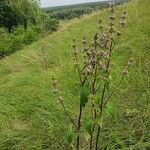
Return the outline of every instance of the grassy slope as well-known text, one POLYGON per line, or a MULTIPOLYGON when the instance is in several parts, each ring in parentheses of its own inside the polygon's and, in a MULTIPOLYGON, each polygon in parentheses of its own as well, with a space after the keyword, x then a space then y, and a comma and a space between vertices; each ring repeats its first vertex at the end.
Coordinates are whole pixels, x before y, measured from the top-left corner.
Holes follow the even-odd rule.
MULTIPOLYGON (((74 105, 78 104, 76 99, 77 91, 74 87, 76 83, 77 78, 74 74, 71 56, 71 40, 75 37, 80 43, 84 34, 87 36, 89 41, 96 30, 97 26, 96 24, 98 16, 103 17, 107 16, 107 10, 103 10, 105 11, 82 18, 81 20, 76 20, 62 27, 62 29, 55 33, 23 50, 16 53, 8 58, 1 60, 0 65, 0 150, 8 150, 12 149, 19 150, 34 150, 32 149, 40 150, 44 149, 59 150, 67 150, 63 140, 64 135, 64 131, 67 127, 66 121, 63 112, 52 95, 51 92, 51 75, 56 75, 60 83, 62 89, 65 89, 64 96, 69 110, 72 115, 76 116, 76 110, 72 112, 74 105)), ((101 135, 103 144, 101 145, 104 149, 105 145, 110 149, 121 149, 130 148, 138 150, 145 150, 150 144, 148 141, 148 135, 149 111, 148 106, 150 94, 150 65, 150 46, 149 42, 150 38, 150 20, 149 16, 150 12, 150 0, 134 0, 122 7, 129 12, 129 22, 122 39, 120 41, 114 56, 114 76, 115 80, 120 74, 121 70, 130 57, 134 57, 136 63, 121 87, 118 89, 118 93, 114 98, 114 104, 119 107, 114 108, 116 111, 115 118, 109 118, 107 127, 104 127, 101 135), (130 116, 128 114, 130 110, 130 116)), ((112 85, 115 85, 116 79, 112 85)), ((120 8, 117 9, 120 13, 120 8)))

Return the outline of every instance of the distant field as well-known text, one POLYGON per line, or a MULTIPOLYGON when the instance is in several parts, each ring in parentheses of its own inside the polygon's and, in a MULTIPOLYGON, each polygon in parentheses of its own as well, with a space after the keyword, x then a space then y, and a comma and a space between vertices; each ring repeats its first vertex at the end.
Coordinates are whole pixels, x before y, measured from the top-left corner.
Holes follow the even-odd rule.
MULTIPOLYGON (((0 61, 0 150, 71 150, 64 140, 64 134, 68 126, 69 120, 67 120, 63 111, 57 102, 51 91, 51 81, 52 75, 55 75, 58 80, 62 90, 64 91, 65 103, 70 113, 76 118, 77 114, 75 108, 78 104, 77 89, 74 88, 77 82, 77 76, 74 70, 72 58, 72 53, 71 46, 73 38, 76 38, 79 49, 81 46, 83 35, 87 36, 88 42, 92 41, 92 37, 97 30, 97 20, 101 17, 105 19, 108 15, 108 9, 103 9, 105 10, 97 12, 79 19, 75 19, 69 23, 63 24, 62 28, 38 42, 34 43, 30 46, 7 57, 0 61)), ((118 94, 113 99, 115 112, 115 116, 106 120, 107 126, 102 127, 100 143, 104 143, 100 146, 106 150, 150 150, 150 138, 149 134, 150 128, 150 0, 132 0, 132 1, 117 7, 118 17, 123 10, 127 10, 129 15, 126 29, 120 40, 113 58, 114 62, 114 82, 112 83, 112 87, 117 84, 116 78, 120 76, 122 69, 131 57, 134 58, 135 63, 126 79, 118 90, 118 94)))

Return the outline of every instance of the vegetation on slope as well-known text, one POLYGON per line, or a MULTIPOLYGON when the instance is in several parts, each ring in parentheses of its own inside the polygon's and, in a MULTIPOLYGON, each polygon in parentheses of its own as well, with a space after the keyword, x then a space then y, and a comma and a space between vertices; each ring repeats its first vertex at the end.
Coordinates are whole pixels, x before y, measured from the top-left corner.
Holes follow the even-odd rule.
POLYGON ((46 32, 51 32, 56 31, 59 22, 54 19, 49 18, 47 14, 42 12, 38 5, 37 1, 33 0, 1 0, 0 3, 0 58, 12 53, 23 48, 26 45, 28 45, 36 41, 46 32))
MULTIPOLYGON (((55 75, 60 82, 61 88, 64 92, 63 94, 67 100, 65 102, 68 107, 68 111, 75 117, 77 116, 76 111, 72 111, 75 105, 78 105, 77 95, 77 89, 74 89, 77 79, 73 66, 71 47, 71 42, 73 38, 80 39, 85 35, 90 40, 97 28, 96 23, 98 18, 107 16, 108 10, 101 11, 103 12, 93 14, 82 19, 73 21, 48 37, 30 46, 23 50, 17 52, 11 56, 7 57, 0 62, 0 150, 16 149, 21 150, 28 149, 47 150, 45 149, 60 150, 72 149, 65 143, 64 134, 67 128, 70 128, 67 125, 68 120, 66 120, 65 115, 55 99, 52 95, 51 90, 51 76, 55 75)), ((122 9, 127 10, 129 14, 128 25, 122 39, 121 39, 117 48, 116 54, 113 58, 117 67, 113 68, 115 74, 113 78, 116 78, 120 76, 121 69, 126 63, 129 57, 133 57, 135 61, 135 65, 130 73, 128 78, 125 79, 122 86, 118 89, 118 93, 113 99, 113 117, 107 118, 107 129, 104 124, 100 141, 102 149, 126 149, 147 150, 150 146, 149 137, 148 133, 150 129, 149 124, 150 124, 149 113, 150 81, 149 77, 150 73, 149 59, 150 55, 149 51, 150 47, 149 41, 150 37, 150 24, 149 13, 150 0, 134 0, 121 7, 116 8, 121 12, 122 9)))
MULTIPOLYGON (((106 1, 95 2, 79 4, 66 6, 62 6, 46 8, 43 8, 44 12, 48 13, 48 15, 52 18, 54 18, 60 20, 66 20, 76 18, 81 18, 81 16, 90 14, 91 13, 94 11, 97 11, 105 8, 108 7, 108 0, 106 1)), ((125 2, 130 1, 128 0, 114 0, 116 5, 119 5, 124 3, 125 2)))

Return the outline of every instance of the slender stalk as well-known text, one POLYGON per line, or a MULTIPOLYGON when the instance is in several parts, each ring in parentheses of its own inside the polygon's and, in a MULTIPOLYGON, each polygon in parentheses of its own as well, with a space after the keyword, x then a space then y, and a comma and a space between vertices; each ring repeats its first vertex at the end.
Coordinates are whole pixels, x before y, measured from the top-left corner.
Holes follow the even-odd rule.
MULTIPOLYGON (((93 142, 93 136, 95 129, 96 124, 94 123, 93 127, 92 128, 92 132, 90 140, 90 150, 92 150, 93 142)), ((95 108, 94 110, 94 117, 95 119, 97 114, 95 108)))
MULTIPOLYGON (((96 87, 95 86, 97 78, 97 66, 93 66, 95 67, 94 79, 92 85, 92 94, 95 95, 96 93, 96 87)), ((92 150, 93 140, 93 135, 95 128, 96 125, 95 122, 92 128, 92 132, 90 140, 90 150, 92 150)), ((93 118, 96 119, 96 111, 94 107, 94 116, 93 118)), ((93 111, 93 109, 91 110, 93 111)), ((92 116, 93 116, 93 115, 92 114, 92 116)), ((92 113, 93 113, 93 112, 92 112, 92 113)))
MULTIPOLYGON (((105 83, 103 89, 102 95, 101 98, 100 111, 100 117, 102 115, 103 109, 104 98, 106 89, 107 83, 105 83)), ((96 136, 96 145, 95 150, 98 150, 98 144, 100 132, 101 127, 100 126, 99 124, 98 127, 98 128, 96 136)))
MULTIPOLYGON (((78 120, 78 124, 77 129, 79 133, 81 126, 82 110, 82 107, 80 103, 80 108, 78 120)), ((77 141, 77 150, 81 149, 80 148, 80 136, 78 134, 77 141)))
POLYGON ((71 116, 66 109, 65 105, 61 102, 61 104, 63 108, 65 113, 68 117, 72 123, 75 127, 77 130, 78 128, 71 116))
MULTIPOLYGON (((100 105, 100 117, 102 115, 104 103, 104 99, 107 85, 107 82, 105 82, 104 85, 101 98, 100 105)), ((109 51, 109 56, 107 64, 106 68, 107 66, 107 77, 109 75, 108 72, 109 74, 109 69, 111 60, 112 52, 114 47, 113 46, 113 41, 111 40, 109 51)), ((101 127, 100 126, 99 124, 98 127, 96 138, 96 145, 95 150, 98 150, 98 144, 100 132, 101 127)))

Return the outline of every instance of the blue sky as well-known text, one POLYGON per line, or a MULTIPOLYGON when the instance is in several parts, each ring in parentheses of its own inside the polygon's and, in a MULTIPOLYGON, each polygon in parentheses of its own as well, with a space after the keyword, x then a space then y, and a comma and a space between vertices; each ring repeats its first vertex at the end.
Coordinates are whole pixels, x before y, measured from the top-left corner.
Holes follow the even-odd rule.
POLYGON ((66 5, 75 4, 89 2, 93 2, 102 1, 104 0, 41 0, 41 5, 42 7, 57 6, 66 5))

